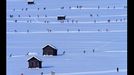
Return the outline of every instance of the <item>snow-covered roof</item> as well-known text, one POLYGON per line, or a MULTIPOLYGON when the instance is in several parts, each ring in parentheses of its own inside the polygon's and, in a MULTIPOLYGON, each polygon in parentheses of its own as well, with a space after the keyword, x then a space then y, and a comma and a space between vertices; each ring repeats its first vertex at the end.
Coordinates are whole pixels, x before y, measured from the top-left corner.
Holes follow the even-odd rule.
POLYGON ((36 56, 30 56, 27 60, 27 61, 34 57, 35 58, 40 61, 43 61, 36 56))
POLYGON ((39 55, 37 53, 33 52, 29 52, 28 55, 30 56, 33 55, 31 56, 35 55, 39 55))
MULTIPOLYGON (((47 46, 51 46, 52 48, 57 49, 54 45, 50 44, 46 44, 45 47, 47 46)), ((43 46, 43 48, 44 48, 44 47, 43 46)))
POLYGON ((34 0, 27 0, 27 2, 34 2, 34 0))
POLYGON ((65 15, 56 15, 59 16, 67 16, 65 15))

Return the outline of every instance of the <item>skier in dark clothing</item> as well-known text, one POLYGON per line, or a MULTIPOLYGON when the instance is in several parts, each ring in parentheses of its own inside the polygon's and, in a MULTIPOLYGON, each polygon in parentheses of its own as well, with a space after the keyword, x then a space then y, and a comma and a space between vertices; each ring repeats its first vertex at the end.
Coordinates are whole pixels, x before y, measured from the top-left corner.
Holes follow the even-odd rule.
POLYGON ((78 32, 80 32, 80 29, 78 29, 78 32))
POLYGON ((17 22, 17 20, 14 21, 17 22))
POLYGON ((83 53, 85 54, 86 52, 84 49, 83 53))
POLYGON ((41 75, 43 75, 43 72, 41 72, 41 75))
POLYGON ((23 73, 20 74, 23 75, 23 73))
POLYGON ((28 9, 29 8, 24 9, 27 11, 28 9))
POLYGON ((119 68, 117 66, 117 72, 119 72, 119 68))
POLYGON ((9 57, 12 57, 12 54, 10 54, 9 57))
POLYGON ((93 54, 95 51, 95 49, 93 49, 93 54))
POLYGON ((14 32, 17 32, 17 30, 14 30, 14 32))
POLYGON ((13 15, 10 15, 10 18, 13 18, 13 15))
POLYGON ((65 51, 63 51, 63 54, 65 54, 65 51))

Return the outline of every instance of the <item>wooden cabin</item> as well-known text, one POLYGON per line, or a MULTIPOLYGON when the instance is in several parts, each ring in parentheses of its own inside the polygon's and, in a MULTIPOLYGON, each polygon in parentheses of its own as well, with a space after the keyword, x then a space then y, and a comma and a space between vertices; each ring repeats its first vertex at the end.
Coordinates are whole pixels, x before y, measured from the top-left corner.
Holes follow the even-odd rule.
POLYGON ((41 59, 40 59, 35 56, 31 56, 28 60, 28 68, 42 68, 42 63, 41 59))
POLYGON ((27 3, 30 4, 35 4, 34 1, 35 0, 27 0, 27 3))
POLYGON ((65 20, 66 18, 66 16, 62 15, 61 16, 57 16, 57 20, 65 20))
POLYGON ((57 51, 56 47, 50 44, 47 44, 43 49, 43 55, 51 55, 56 56, 57 55, 57 51))

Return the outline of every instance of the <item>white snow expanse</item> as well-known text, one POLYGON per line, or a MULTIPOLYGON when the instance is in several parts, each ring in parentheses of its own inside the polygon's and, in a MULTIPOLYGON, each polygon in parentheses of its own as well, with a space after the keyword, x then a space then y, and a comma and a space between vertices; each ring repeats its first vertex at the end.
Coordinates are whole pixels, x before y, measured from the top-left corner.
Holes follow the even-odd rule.
POLYGON ((28 5, 26 0, 7 0, 7 75, 21 75, 22 72, 25 75, 41 75, 41 72, 43 72, 43 75, 51 75, 51 71, 55 72, 55 75, 127 75, 127 0, 35 0, 35 5, 28 5), (27 60, 30 55, 35 55, 39 57, 43 62, 42 64, 43 68, 39 69, 32 69, 28 68, 28 64, 27 60), (55 46, 58 50, 58 56, 42 56, 42 48, 47 44, 51 44, 55 46), (57 15, 66 15, 66 21, 57 21, 57 15), (119 72, 116 71, 117 66, 119 68, 119 72), (62 54, 64 50, 66 52, 63 56, 62 54), (87 52, 83 53, 84 49, 87 52), (30 53, 27 55, 28 51, 30 53), (94 53, 93 51, 94 48, 94 53))

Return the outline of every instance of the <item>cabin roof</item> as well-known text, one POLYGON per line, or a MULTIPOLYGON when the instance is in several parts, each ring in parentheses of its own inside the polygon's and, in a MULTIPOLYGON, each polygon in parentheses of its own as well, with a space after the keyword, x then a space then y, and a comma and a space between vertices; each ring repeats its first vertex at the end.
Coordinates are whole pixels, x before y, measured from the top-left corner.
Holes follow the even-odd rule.
POLYGON ((26 60, 28 61, 33 58, 35 58, 40 61, 43 61, 41 59, 36 56, 31 56, 26 60))
POLYGON ((44 49, 46 46, 49 46, 55 49, 57 49, 54 45, 50 44, 46 44, 44 48, 43 46, 44 49))
POLYGON ((34 0, 27 0, 27 2, 34 2, 34 0))
POLYGON ((56 16, 60 17, 63 16, 61 17, 66 17, 66 15, 58 15, 56 16))

